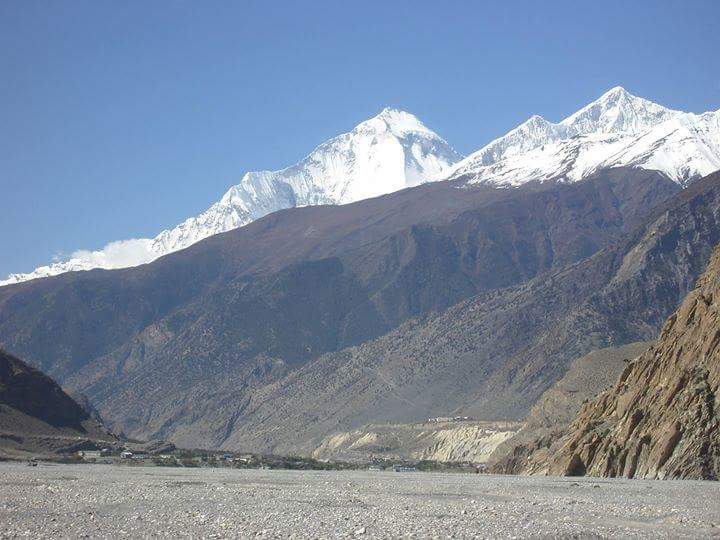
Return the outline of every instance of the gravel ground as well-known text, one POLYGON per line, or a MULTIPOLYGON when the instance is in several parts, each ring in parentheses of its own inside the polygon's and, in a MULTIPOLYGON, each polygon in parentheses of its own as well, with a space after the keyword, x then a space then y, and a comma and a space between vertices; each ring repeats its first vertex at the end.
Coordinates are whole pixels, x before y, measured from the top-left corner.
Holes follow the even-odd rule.
POLYGON ((0 537, 209 537, 394 537, 565 538, 642 537, 693 538, 720 537, 720 483, 682 481, 643 481, 381 472, 322 472, 210 469, 184 469, 99 465, 41 465, 32 468, 20 463, 0 463, 0 537))

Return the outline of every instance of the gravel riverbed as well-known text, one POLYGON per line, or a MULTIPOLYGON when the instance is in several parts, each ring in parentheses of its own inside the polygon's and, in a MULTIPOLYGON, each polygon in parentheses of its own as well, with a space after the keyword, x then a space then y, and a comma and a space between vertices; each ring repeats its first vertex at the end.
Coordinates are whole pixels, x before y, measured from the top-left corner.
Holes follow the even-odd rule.
POLYGON ((619 538, 638 537, 697 538, 720 537, 720 484, 716 482, 615 480, 600 479, 348 471, 342 472, 164 468, 100 465, 65 465, 43 464, 33 468, 20 463, 0 463, 0 536, 7 538, 25 537, 34 538, 245 537, 286 538, 370 537, 507 538, 619 538))

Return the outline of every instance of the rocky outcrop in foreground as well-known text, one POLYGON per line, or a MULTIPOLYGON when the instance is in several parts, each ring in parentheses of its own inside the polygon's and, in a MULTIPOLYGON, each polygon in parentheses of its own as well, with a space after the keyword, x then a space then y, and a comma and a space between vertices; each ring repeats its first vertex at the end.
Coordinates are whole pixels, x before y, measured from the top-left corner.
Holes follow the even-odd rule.
POLYGON ((717 479, 720 474, 720 397, 718 393, 720 382, 720 247, 718 247, 697 286, 686 298, 680 307, 666 322, 657 343, 624 370, 615 386, 584 406, 563 437, 554 446, 548 454, 551 458, 544 463, 529 459, 526 472, 545 472, 550 474, 636 477, 649 478, 692 478, 717 479))
POLYGON ((541 462, 547 459, 547 453, 552 444, 566 433, 568 425, 574 420, 584 403, 595 398, 599 393, 612 387, 629 362, 635 359, 646 351, 651 342, 635 342, 623 346, 602 348, 574 360, 563 377, 541 395, 525 419, 523 428, 513 436, 499 445, 488 460, 488 464, 493 472, 500 474, 518 474, 524 471, 529 456, 532 455, 535 462, 541 462))

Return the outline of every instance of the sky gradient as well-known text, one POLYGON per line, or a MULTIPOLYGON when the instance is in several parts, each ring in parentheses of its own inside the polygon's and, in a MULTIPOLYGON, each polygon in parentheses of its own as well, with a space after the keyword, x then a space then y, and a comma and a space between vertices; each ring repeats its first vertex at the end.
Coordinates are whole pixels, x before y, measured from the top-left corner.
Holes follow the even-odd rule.
POLYGON ((0 251, 0 280, 10 272, 24 272, 81 248, 96 249, 113 240, 149 236, 207 208, 248 170, 278 169, 295 163, 325 139, 350 129, 388 105, 408 110, 466 155, 536 113, 556 122, 616 85, 668 107, 697 112, 720 109, 720 1, 550 2, 363 2, 351 7, 344 2, 124 2, 78 1, 0 2, 0 105, 3 114, 0 135, 0 251))

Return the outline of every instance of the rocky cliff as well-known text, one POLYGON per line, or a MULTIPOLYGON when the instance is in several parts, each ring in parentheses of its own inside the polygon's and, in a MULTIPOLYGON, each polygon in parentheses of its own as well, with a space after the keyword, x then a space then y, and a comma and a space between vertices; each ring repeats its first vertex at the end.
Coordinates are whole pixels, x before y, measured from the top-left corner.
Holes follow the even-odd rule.
POLYGON ((614 387, 584 406, 565 434, 551 449, 548 460, 543 464, 532 457, 527 467, 528 472, 546 472, 552 474, 637 477, 648 478, 694 478, 717 479, 720 472, 720 404, 718 393, 720 386, 720 247, 717 247, 706 271, 675 313, 666 322, 656 343, 623 371, 614 387))
POLYGON ((546 452, 550 443, 560 437, 585 403, 613 385, 628 363, 646 351, 651 342, 637 342, 618 347, 608 347, 594 351, 574 360, 565 375, 542 394, 525 419, 523 429, 499 445, 487 461, 492 471, 499 473, 514 474, 522 471, 529 455, 534 453, 537 459, 541 453, 546 452))

